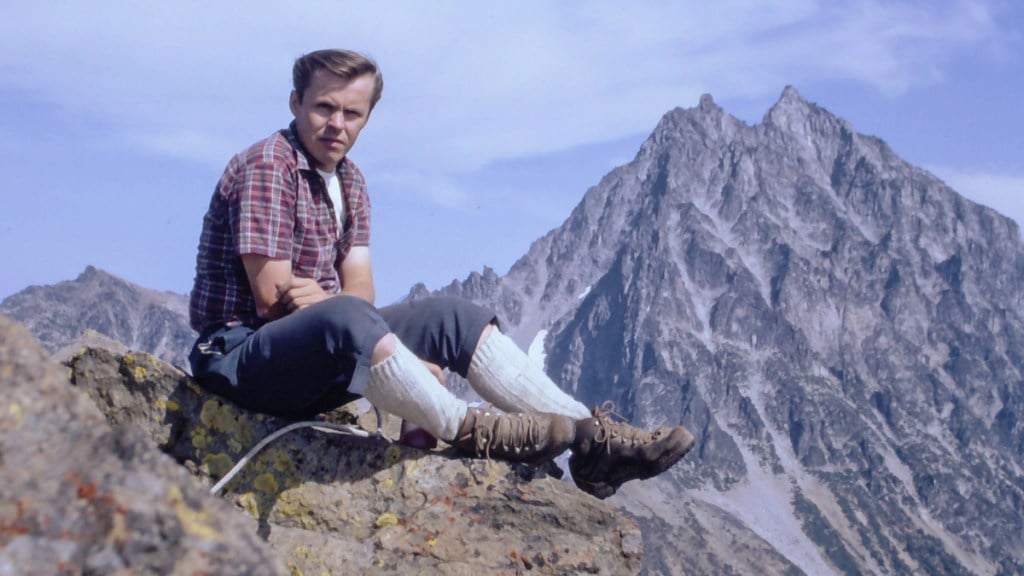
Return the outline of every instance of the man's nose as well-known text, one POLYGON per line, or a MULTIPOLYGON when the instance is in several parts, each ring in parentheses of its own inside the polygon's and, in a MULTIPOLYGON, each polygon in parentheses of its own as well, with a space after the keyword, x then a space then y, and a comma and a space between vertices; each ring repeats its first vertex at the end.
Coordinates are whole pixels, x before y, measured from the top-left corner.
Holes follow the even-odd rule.
POLYGON ((339 111, 330 115, 328 119, 328 122, 331 127, 338 130, 342 129, 344 125, 344 113, 339 111))

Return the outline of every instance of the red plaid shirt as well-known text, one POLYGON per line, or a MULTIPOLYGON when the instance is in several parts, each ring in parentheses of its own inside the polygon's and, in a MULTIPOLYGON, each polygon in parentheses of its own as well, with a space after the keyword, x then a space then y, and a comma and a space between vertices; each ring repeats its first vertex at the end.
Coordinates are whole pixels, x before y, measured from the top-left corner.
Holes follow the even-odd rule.
POLYGON ((336 215, 325 185, 296 137, 293 124, 232 158, 217 185, 204 220, 198 250, 195 279, 190 301, 190 324, 198 331, 228 323, 236 323, 256 327, 266 322, 257 315, 255 302, 240 255, 253 254, 290 261, 294 275, 315 279, 327 293, 337 293, 343 284, 339 266, 351 247, 369 245, 370 205, 364 178, 355 164, 346 157, 337 167, 345 209, 345 222, 340 235, 336 215))

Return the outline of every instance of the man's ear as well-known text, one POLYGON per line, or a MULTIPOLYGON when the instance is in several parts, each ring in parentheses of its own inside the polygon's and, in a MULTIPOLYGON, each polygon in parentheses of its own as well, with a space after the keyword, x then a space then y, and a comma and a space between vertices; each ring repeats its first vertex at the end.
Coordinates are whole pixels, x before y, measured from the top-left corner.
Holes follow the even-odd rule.
POLYGON ((293 89, 290 94, 289 101, 289 106, 293 116, 297 116, 300 103, 297 92, 293 89))

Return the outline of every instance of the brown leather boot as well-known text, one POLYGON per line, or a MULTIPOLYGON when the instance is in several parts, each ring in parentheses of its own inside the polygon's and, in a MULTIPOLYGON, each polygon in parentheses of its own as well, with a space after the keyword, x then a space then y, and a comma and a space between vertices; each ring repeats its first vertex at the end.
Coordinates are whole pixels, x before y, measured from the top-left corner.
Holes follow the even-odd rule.
POLYGON ((569 467, 575 482, 579 488, 599 498, 606 498, 614 494, 623 483, 631 480, 651 478, 665 471, 681 459, 693 446, 694 438, 683 426, 660 428, 653 431, 645 431, 622 422, 614 422, 610 420, 614 407, 610 401, 593 410, 593 417, 576 421, 576 436, 569 461, 569 467))
POLYGON ((451 443, 458 450, 479 457, 534 463, 550 460, 569 449, 574 439, 575 426, 571 417, 550 413, 499 413, 489 410, 470 407, 456 437, 451 443))

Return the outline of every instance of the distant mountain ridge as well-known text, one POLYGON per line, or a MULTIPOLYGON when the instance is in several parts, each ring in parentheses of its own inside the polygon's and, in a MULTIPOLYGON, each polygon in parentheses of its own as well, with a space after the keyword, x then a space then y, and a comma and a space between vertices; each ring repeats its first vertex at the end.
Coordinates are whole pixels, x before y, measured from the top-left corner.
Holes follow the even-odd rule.
POLYGON ((90 330, 136 350, 146 351, 188 372, 188 352, 197 335, 188 324, 188 300, 186 296, 143 288, 92 266, 88 266, 75 280, 47 286, 31 286, 0 301, 0 313, 25 324, 49 353, 54 354, 67 347, 76 345, 90 330))
MULTIPOLYGON (((859 134, 846 122, 787 88, 758 125, 746 125, 704 95, 696 107, 668 111, 630 163, 614 169, 586 193, 563 225, 537 240, 504 276, 487 268, 436 292, 463 296, 493 308, 517 343, 543 357, 555 381, 590 405, 612 399, 623 416, 646 426, 682 422, 698 436, 698 446, 678 467, 653 481, 627 484, 615 499, 643 525, 645 573, 886 574, 1022 574, 1024 568, 1024 248, 1015 222, 965 199, 932 175, 903 161, 879 138, 859 134)), ((28 289, 0 303, 0 312, 26 322, 43 342, 56 343, 89 327, 144 351, 151 344, 172 348, 179 318, 187 330, 185 297, 145 291, 90 267, 76 282, 28 289)), ((416 299, 432 293, 419 285, 408 296, 416 299)))

